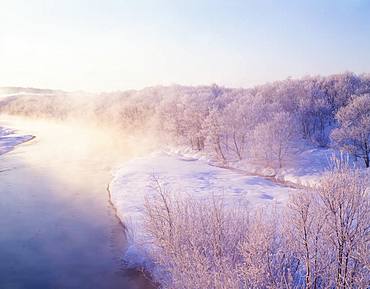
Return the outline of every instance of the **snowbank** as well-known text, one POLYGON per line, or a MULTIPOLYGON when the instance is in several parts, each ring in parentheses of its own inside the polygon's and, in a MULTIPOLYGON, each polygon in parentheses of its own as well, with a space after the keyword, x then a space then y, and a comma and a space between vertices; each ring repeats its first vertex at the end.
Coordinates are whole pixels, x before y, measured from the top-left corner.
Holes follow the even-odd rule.
POLYGON ((0 155, 5 153, 11 151, 15 146, 30 140, 34 137, 31 135, 20 135, 16 134, 16 132, 10 129, 0 127, 0 155))
POLYGON ((276 177, 277 179, 296 184, 301 186, 310 187, 315 187, 319 183, 320 179, 325 171, 329 170, 331 166, 331 158, 336 154, 338 154, 338 152, 331 149, 317 148, 313 148, 304 151, 297 156, 297 161, 291 166, 280 170, 276 177))
POLYGON ((135 159, 126 163, 114 173, 114 178, 110 185, 111 200, 117 209, 117 213, 133 237, 126 252, 124 259, 128 266, 150 266, 144 254, 148 241, 143 233, 143 209, 145 197, 154 193, 153 178, 157 178, 164 187, 171 192, 183 193, 196 198, 208 198, 214 195, 223 195, 227 205, 234 205, 239 203, 241 199, 246 200, 253 206, 272 202, 279 204, 285 203, 292 189, 279 185, 272 181, 262 177, 244 175, 227 169, 211 166, 206 160, 190 154, 165 153, 161 152, 142 158, 135 159))

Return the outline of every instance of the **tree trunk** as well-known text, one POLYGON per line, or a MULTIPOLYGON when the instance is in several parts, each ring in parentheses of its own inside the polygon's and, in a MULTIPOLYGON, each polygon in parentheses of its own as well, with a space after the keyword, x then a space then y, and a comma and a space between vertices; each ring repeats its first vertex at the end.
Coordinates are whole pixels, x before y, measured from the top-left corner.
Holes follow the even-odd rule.
POLYGON ((234 131, 233 135, 233 139, 234 145, 237 155, 240 161, 241 159, 242 161, 242 158, 239 146, 238 145, 236 137, 236 132, 234 131))
POLYGON ((370 166, 370 149, 367 142, 365 140, 364 147, 364 159, 366 167, 367 168, 369 168, 370 166))

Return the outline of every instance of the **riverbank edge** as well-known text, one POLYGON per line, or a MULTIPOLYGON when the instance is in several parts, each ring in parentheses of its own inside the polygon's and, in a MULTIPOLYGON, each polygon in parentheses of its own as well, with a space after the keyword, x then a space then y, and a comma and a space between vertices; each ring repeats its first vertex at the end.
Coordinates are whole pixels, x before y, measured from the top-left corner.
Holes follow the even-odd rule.
MULTIPOLYGON (((112 194, 110 188, 110 183, 108 183, 106 187, 106 190, 108 194, 108 202, 109 204, 113 210, 115 216, 119 223, 122 228, 123 232, 126 238, 127 231, 127 227, 124 223, 123 219, 119 216, 119 213, 117 208, 112 200, 112 194)), ((154 288, 158 288, 160 284, 156 284, 152 275, 151 272, 144 267, 133 267, 135 268, 129 267, 131 268, 125 268, 128 269, 133 270, 137 272, 142 273, 144 277, 145 278, 149 281, 154 288)), ((122 264, 124 264, 123 258, 121 255, 122 264)), ((125 251, 128 248, 124 248, 125 251)))

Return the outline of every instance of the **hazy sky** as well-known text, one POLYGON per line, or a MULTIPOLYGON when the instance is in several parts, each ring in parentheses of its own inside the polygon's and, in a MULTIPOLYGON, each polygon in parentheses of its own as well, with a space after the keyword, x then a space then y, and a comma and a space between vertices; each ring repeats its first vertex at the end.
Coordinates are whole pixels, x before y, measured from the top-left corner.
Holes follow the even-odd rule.
POLYGON ((349 70, 357 72, 370 72, 370 0, 311 0, 301 1, 195 0, 173 1, 151 0, 0 0, 0 86, 27 86, 73 90, 109 90, 138 88, 158 84, 207 84, 216 83, 228 86, 247 86, 268 81, 311 74, 329 74, 349 70))

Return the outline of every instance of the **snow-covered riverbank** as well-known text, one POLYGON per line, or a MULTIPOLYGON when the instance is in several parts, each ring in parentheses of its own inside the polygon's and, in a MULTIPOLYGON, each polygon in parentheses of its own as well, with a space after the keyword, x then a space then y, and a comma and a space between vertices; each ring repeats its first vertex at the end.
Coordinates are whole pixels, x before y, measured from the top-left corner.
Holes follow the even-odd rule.
POLYGON ((241 201, 246 201, 252 206, 264 204, 284 204, 294 189, 283 186, 265 178, 257 176, 250 176, 210 165, 205 159, 173 153, 157 152, 146 157, 134 159, 126 163, 114 173, 114 178, 110 185, 111 199, 117 210, 118 215, 126 226, 132 237, 130 244, 124 258, 129 266, 149 266, 144 252, 148 242, 143 231, 145 197, 149 196, 155 192, 153 185, 155 179, 170 192, 179 193, 196 198, 209 198, 214 195, 223 196, 227 205, 237 205, 241 201))
POLYGON ((16 146, 20 144, 28 141, 34 138, 34 136, 30 135, 21 135, 17 133, 17 132, 13 130, 8 128, 0 127, 0 155, 10 151, 16 146))
POLYGON ((113 179, 110 184, 111 201, 117 209, 117 213, 132 237, 124 258, 129 266, 139 266, 150 267, 149 261, 145 256, 146 247, 150 241, 144 234, 144 208, 145 198, 156 193, 155 184, 156 179, 170 193, 178 193, 195 198, 209 198, 213 196, 222 196, 226 205, 235 206, 242 202, 248 202, 248 206, 253 207, 268 204, 285 204, 292 192, 305 187, 315 187, 319 182, 323 174, 333 165, 332 160, 333 156, 345 157, 332 149, 316 148, 309 147, 298 155, 295 162, 287 163, 285 167, 277 170, 265 167, 261 164, 256 164, 249 160, 230 162, 223 164, 218 164, 210 161, 204 153, 195 152, 185 148, 175 149, 171 148, 128 161, 115 171, 113 179))

